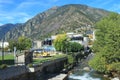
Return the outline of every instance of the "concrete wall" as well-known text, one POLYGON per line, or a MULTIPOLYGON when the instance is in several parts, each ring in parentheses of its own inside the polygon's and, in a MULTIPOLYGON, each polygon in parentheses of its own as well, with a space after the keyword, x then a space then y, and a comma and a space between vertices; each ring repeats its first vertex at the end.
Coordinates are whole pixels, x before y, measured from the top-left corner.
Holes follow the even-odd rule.
POLYGON ((16 61, 14 61, 18 64, 24 64, 25 62, 25 55, 23 54, 24 55, 20 55, 16 57, 16 61))
POLYGON ((26 65, 30 63, 32 63, 33 59, 33 52, 27 51, 26 51, 22 54, 20 54, 16 56, 16 62, 15 60, 16 64, 21 65, 26 65))

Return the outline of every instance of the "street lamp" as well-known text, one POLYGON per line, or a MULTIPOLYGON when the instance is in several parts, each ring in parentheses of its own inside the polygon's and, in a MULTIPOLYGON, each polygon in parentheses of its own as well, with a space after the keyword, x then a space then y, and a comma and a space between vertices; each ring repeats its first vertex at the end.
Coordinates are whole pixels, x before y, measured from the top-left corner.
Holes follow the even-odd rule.
POLYGON ((16 64, 16 47, 14 47, 14 64, 16 64))
POLYGON ((2 64, 4 64, 4 38, 3 36, 2 47, 2 64))

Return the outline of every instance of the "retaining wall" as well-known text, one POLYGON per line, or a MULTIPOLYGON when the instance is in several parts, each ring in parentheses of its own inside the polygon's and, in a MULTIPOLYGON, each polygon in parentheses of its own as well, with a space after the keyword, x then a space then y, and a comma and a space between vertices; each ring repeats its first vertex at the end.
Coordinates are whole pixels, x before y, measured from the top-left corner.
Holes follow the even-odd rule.
POLYGON ((27 66, 21 65, 23 66, 14 66, 3 69, 0 70, 0 80, 44 80, 42 79, 41 79, 43 75, 45 75, 47 73, 51 73, 60 72, 64 67, 65 62, 66 64, 67 58, 65 57, 63 58, 58 59, 51 61, 49 61, 39 65, 37 65, 33 67, 34 71, 32 73, 30 70, 27 66))

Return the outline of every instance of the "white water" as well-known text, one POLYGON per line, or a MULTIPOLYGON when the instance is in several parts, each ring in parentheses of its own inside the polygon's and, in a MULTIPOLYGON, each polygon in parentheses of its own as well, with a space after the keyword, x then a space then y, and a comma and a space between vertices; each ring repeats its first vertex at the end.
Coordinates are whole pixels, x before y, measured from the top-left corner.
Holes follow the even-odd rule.
POLYGON ((102 80, 99 78, 94 78, 89 75, 89 73, 85 73, 85 74, 81 76, 82 75, 77 75, 73 74, 69 75, 70 80, 71 79, 78 80, 102 80))
POLYGON ((68 80, 110 80, 105 78, 104 79, 103 75, 100 74, 96 72, 92 69, 90 72, 88 71, 83 70, 83 68, 89 66, 85 63, 89 63, 88 62, 93 56, 93 54, 89 54, 87 58, 86 59, 81 61, 77 67, 71 72, 73 73, 68 76, 68 80))

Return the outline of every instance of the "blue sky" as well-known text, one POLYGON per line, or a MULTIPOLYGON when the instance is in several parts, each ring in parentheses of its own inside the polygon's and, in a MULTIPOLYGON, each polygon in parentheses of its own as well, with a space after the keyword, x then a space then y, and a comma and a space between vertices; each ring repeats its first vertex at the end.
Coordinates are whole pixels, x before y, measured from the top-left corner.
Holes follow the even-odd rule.
POLYGON ((120 1, 118 0, 0 0, 0 25, 8 23, 23 23, 27 21, 27 20, 31 18, 37 14, 46 10, 54 6, 61 6, 67 4, 83 4, 93 7, 100 8, 112 11, 119 13, 120 13, 120 1))

